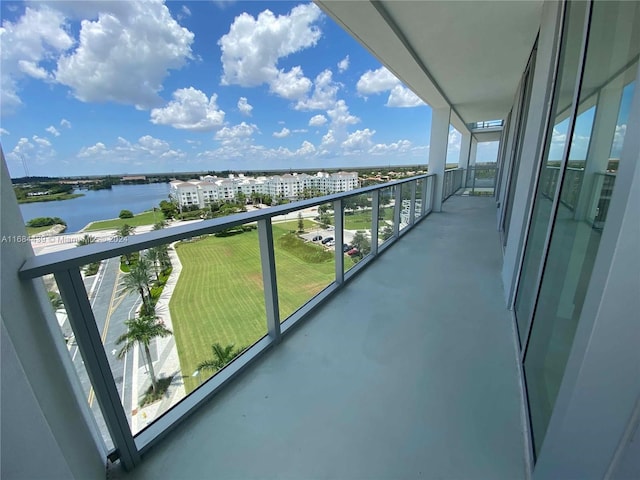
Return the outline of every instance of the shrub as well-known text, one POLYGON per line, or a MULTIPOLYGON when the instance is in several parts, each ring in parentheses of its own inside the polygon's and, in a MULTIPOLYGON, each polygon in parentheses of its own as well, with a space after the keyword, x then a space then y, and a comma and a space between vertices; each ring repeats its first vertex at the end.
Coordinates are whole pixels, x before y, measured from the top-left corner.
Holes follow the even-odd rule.
POLYGON ((100 262, 93 262, 85 267, 85 274, 86 276, 90 276, 94 275, 98 272, 100 264, 100 262))
POLYGON ((52 226, 57 224, 66 225, 65 221, 58 217, 38 217, 28 221, 26 224, 27 227, 35 227, 52 226))
POLYGON ((125 219, 132 218, 134 217, 133 213, 129 210, 126 210, 124 209, 120 211, 119 216, 120 219, 125 219))

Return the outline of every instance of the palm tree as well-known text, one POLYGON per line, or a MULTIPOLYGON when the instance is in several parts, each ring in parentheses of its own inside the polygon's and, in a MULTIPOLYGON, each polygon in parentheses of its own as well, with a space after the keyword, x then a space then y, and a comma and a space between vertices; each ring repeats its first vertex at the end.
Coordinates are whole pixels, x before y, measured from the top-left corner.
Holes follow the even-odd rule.
POLYGON ((76 246, 80 246, 89 245, 97 242, 97 238, 94 236, 87 234, 85 234, 76 244, 76 246))
POLYGON ((234 350, 234 345, 230 344, 225 347, 224 348, 217 342, 212 345, 212 350, 214 355, 214 359, 207 360, 201 363, 197 366, 197 370, 213 370, 214 372, 219 370, 229 363, 242 352, 242 348, 234 350))
POLYGON ((166 337, 172 334, 171 330, 167 329, 162 321, 159 321, 154 315, 141 315, 136 318, 125 321, 128 330, 115 341, 117 345, 123 344, 120 350, 117 354, 117 359, 122 359, 126 352, 130 351, 136 343, 140 344, 144 349, 145 357, 152 385, 153 392, 157 392, 157 381, 153 367, 149 346, 153 339, 159 337, 166 337))
POLYGON ((165 228, 168 224, 166 220, 161 220, 153 224, 152 230, 160 230, 165 228))
POLYGON ((153 267, 155 272, 156 280, 157 282, 159 279, 159 265, 161 261, 161 253, 158 247, 153 247, 148 249, 146 253, 144 258, 150 262, 153 267))
POLYGON ((116 235, 121 238, 123 238, 133 234, 134 233, 135 227, 129 225, 125 223, 116 231, 116 235))
POLYGON ((57 293, 52 291, 48 291, 48 294, 49 300, 54 311, 58 310, 59 309, 63 306, 63 303, 60 294, 57 293))
POLYGON ((130 291, 137 292, 140 294, 143 304, 147 309, 148 313, 152 307, 149 285, 151 280, 151 264, 145 257, 141 257, 138 262, 123 278, 123 283, 125 290, 130 291))
MULTIPOLYGON (((120 228, 116 230, 116 234, 118 237, 123 239, 128 236, 133 235, 135 228, 125 223, 120 228)), ((127 254, 123 255, 125 256, 126 264, 130 266, 131 260, 131 255, 127 253, 127 254)))

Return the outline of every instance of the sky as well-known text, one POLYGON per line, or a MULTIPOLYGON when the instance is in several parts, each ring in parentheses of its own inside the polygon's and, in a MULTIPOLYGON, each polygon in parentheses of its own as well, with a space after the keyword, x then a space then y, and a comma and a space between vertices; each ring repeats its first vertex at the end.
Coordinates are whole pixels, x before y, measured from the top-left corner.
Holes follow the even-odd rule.
MULTIPOLYGON (((62 1, 1 3, 0 138, 11 176, 33 175, 65 176, 223 170, 234 171, 427 164, 432 110, 313 3, 220 0, 188 2, 62 1)), ((461 135, 452 130, 449 139, 448 163, 458 161, 461 135)), ((495 160, 496 143, 479 145, 477 161, 495 160)))

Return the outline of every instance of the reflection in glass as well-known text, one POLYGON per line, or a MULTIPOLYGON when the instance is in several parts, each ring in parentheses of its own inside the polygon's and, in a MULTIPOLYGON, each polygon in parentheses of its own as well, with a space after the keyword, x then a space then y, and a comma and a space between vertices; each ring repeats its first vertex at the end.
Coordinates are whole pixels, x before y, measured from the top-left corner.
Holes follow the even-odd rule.
POLYGON ((515 304, 516 315, 521 346, 524 350, 530 319, 532 315, 541 260, 552 209, 563 152, 565 150, 571 102, 578 68, 578 59, 581 47, 581 34, 584 22, 586 2, 567 3, 568 14, 564 32, 565 43, 561 54, 560 73, 554 98, 553 119, 552 126, 548 132, 544 160, 541 168, 522 268, 515 304))
POLYGON ((539 453, 560 387, 589 284, 605 221, 608 203, 615 186, 615 173, 625 136, 625 127, 634 86, 632 82, 638 69, 637 57, 640 46, 640 7, 638 3, 603 3, 595 2, 593 6, 589 40, 578 111, 583 112, 577 119, 571 142, 568 167, 561 186, 560 197, 534 317, 531 334, 524 364, 528 391, 535 451, 539 453))

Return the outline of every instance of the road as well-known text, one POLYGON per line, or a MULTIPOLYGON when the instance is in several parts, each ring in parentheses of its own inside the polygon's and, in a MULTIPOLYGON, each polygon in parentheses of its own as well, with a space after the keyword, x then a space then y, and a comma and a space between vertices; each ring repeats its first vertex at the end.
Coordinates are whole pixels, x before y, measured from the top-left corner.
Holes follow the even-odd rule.
MULTIPOLYGON (((116 343, 117 338, 126 331, 125 320, 133 317, 137 308, 140 304, 140 298, 137 293, 126 292, 121 284, 122 274, 119 267, 119 258, 112 258, 102 262, 101 267, 96 277, 89 277, 85 279, 85 285, 88 291, 94 315, 121 400, 124 406, 129 422, 131 422, 132 386, 133 361, 131 352, 127 353, 123 360, 119 360, 116 355, 120 348, 116 343)), ((106 427, 99 411, 98 405, 86 371, 82 357, 79 353, 77 345, 73 344, 70 350, 70 354, 79 374, 80 380, 88 402, 95 414, 101 431, 106 432, 106 427)))

